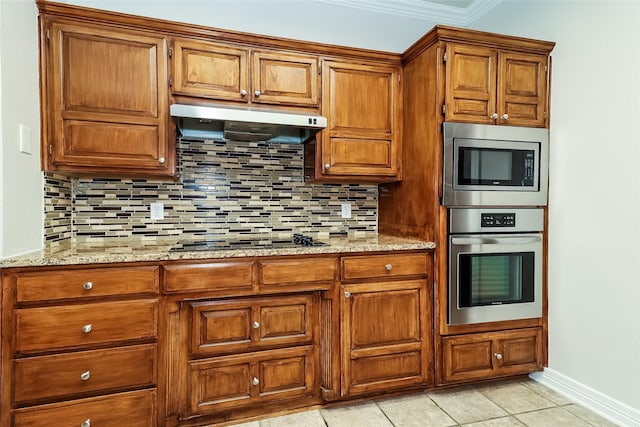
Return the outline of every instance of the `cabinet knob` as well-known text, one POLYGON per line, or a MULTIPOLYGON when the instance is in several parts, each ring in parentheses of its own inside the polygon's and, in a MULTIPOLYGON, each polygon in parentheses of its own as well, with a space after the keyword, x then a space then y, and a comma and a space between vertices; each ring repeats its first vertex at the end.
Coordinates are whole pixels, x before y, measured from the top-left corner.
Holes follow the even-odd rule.
POLYGON ((498 118, 498 114, 497 113, 493 113, 490 117, 492 119, 496 120, 498 118))
POLYGON ((502 117, 502 119, 507 120, 509 118, 508 114, 503 114, 502 117))
POLYGON ((80 379, 83 381, 85 381, 89 380, 90 376, 90 371, 85 371, 80 375, 80 379))
POLYGON ((391 271, 393 267, 392 264, 387 264, 386 263, 385 268, 387 271, 391 271))
POLYGON ((90 419, 86 419, 85 421, 81 423, 81 427, 89 427, 91 426, 91 422, 90 419))
POLYGON ((89 281, 83 284, 83 288, 86 290, 91 290, 93 287, 93 283, 89 281))
POLYGON ((160 157, 158 160, 160 164, 164 164, 165 163, 165 159, 164 157, 160 157))
POLYGON ((347 298, 351 297, 351 293, 349 292, 344 292, 344 296, 347 298))
POLYGON ((241 96, 245 96, 247 95, 247 91, 244 89, 240 90, 240 92, 241 96))
POLYGON ((259 384, 259 379, 257 377, 253 377, 252 380, 252 384, 255 386, 259 384))
POLYGON ((260 327, 260 323, 258 321, 254 321, 253 323, 253 327, 254 329, 258 329, 260 327))
POLYGON ((255 96, 258 97, 261 95, 261 91, 259 90, 255 90, 254 93, 255 96))
POLYGON ((85 333, 90 333, 92 330, 92 324, 88 324, 83 326, 82 331, 85 333))
POLYGON ((327 170, 329 170, 331 166, 328 162, 327 164, 324 165, 324 168, 327 170))
POLYGON ((503 357, 503 355, 499 353, 494 353, 494 354, 496 358, 496 359, 501 360, 503 357))

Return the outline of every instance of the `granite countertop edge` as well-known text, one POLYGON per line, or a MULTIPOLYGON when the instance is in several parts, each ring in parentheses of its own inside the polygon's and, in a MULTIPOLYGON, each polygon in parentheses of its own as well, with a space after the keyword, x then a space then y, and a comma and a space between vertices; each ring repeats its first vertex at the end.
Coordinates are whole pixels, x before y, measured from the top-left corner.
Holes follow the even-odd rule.
POLYGON ((104 242, 103 245, 94 244, 89 247, 82 245, 72 245, 67 248, 56 250, 44 250, 10 258, 0 259, 0 269, 28 267, 139 262, 157 262, 187 260, 233 258, 302 255, 338 254, 343 253, 389 251, 418 250, 433 250, 436 246, 434 242, 386 236, 377 236, 373 238, 357 239, 341 238, 329 239, 325 246, 300 247, 273 249, 229 249, 205 251, 174 252, 170 251, 170 245, 154 245, 150 247, 130 245, 121 241, 116 245, 112 242, 104 242))

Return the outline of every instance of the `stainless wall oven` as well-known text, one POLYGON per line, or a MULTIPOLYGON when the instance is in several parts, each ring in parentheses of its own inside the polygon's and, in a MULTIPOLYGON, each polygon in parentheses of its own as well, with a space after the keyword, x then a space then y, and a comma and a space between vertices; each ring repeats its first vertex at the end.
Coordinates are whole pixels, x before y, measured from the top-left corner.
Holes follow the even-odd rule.
POLYGON ((468 209, 450 209, 449 257, 448 324, 453 325, 511 320, 542 317, 542 250, 543 210, 534 208, 494 208, 468 209))
POLYGON ((443 192, 442 205, 450 206, 545 206, 547 202, 548 174, 548 129, 459 123, 443 123, 443 192))

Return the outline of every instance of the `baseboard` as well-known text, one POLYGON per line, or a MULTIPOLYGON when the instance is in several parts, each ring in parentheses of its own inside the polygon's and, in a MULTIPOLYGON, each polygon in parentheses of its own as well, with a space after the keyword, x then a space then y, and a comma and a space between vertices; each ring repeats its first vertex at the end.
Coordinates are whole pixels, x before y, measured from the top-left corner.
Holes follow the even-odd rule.
POLYGON ((532 379, 562 394, 568 398, 609 420, 623 427, 635 427, 640 426, 640 411, 614 399, 575 380, 565 375, 551 369, 546 368, 543 372, 534 373, 530 375, 532 379))

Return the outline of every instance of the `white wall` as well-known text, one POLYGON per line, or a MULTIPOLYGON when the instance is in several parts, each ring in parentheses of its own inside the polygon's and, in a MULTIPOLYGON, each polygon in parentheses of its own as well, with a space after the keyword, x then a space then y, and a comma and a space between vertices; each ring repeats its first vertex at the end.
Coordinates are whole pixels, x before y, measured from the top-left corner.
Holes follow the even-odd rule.
POLYGON ((39 103, 38 80, 37 15, 36 2, 29 0, 1 0, 0 5, 0 108, 1 154, 0 205, 1 235, 0 244, 2 248, 0 255, 6 257, 36 250, 42 248, 43 232, 43 180, 39 162, 39 103), (19 153, 18 130, 19 123, 28 126, 31 130, 31 155, 19 153))
POLYGON ((549 247, 549 367, 554 370, 640 411, 640 163, 640 1, 508 1, 473 26, 478 29, 554 41, 552 87, 549 247))

